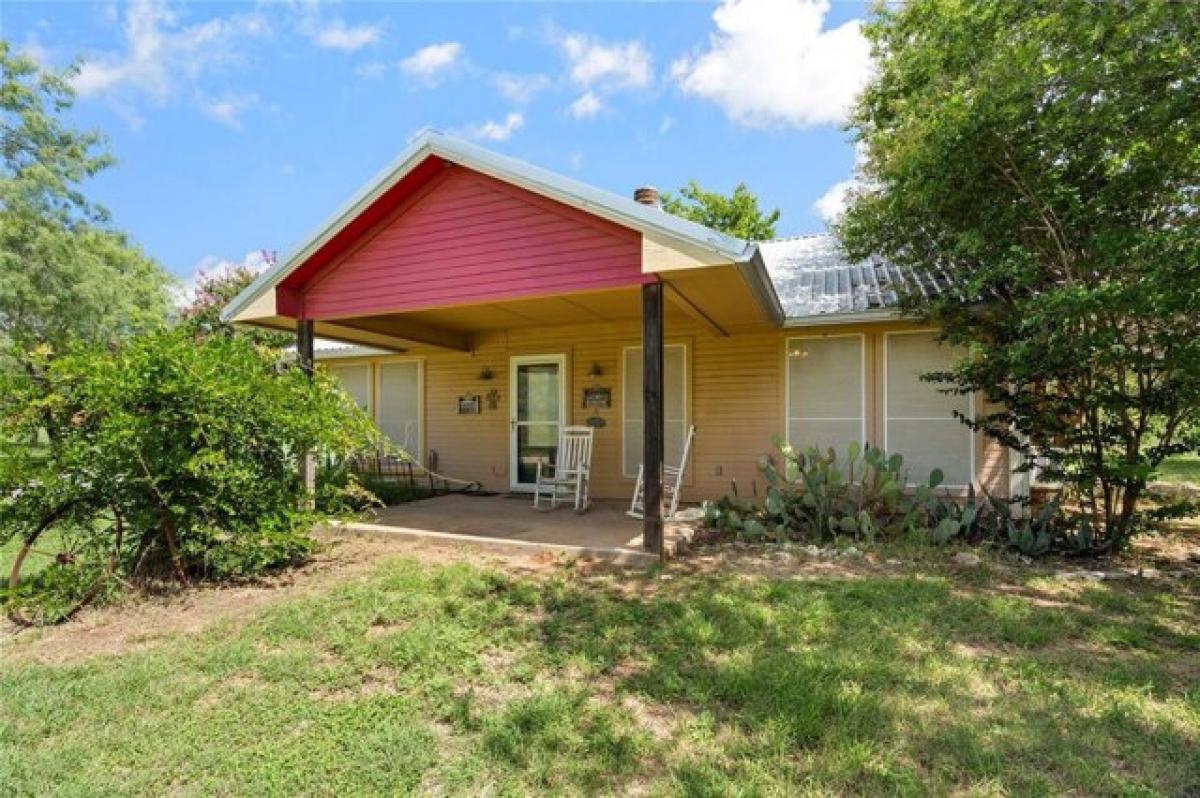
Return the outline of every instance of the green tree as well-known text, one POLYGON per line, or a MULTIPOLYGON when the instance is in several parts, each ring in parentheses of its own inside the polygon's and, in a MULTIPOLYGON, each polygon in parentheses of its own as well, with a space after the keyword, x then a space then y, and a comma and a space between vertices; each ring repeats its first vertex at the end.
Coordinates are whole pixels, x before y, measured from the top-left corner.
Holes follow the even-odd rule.
POLYGON ((1120 547, 1139 529, 1138 503, 1162 459, 1200 444, 1200 6, 1164 0, 1121 2, 1082 0, 911 0, 899 7, 880 6, 865 30, 873 45, 878 71, 853 110, 850 125, 867 149, 860 182, 838 231, 852 257, 878 256, 924 275, 945 274, 953 287, 929 300, 905 290, 904 307, 913 317, 940 325, 950 343, 969 345, 971 354, 949 372, 931 376, 953 392, 979 391, 998 408, 973 422, 988 435, 1043 461, 1080 506, 1085 542, 1120 547))
POLYGON ((760 210, 757 195, 750 191, 744 183, 739 183, 730 196, 705 190, 694 179, 681 189, 678 195, 666 193, 662 196, 662 206, 665 211, 741 239, 759 241, 775 238, 775 226, 780 216, 780 210, 776 209, 766 213, 760 210))
MULTIPOLYGON (((74 602, 106 563, 128 579, 153 566, 174 570, 180 577, 245 575, 288 564, 309 552, 314 515, 305 510, 306 489, 299 477, 298 461, 307 450, 340 459, 380 444, 374 425, 330 375, 319 370, 310 377, 297 367, 281 367, 280 353, 239 336, 210 335, 198 338, 183 328, 141 334, 107 349, 88 345, 41 359, 36 378, 19 369, 0 373, 0 547, 15 537, 32 546, 45 532, 53 532, 57 566, 45 577, 74 602), (31 432, 48 423, 60 431, 38 452, 23 444, 31 432)), ((22 603, 31 596, 23 593, 13 599, 22 603)))
POLYGON ((194 297, 181 312, 181 324, 199 336, 211 335, 244 336, 261 345, 281 349, 295 343, 295 336, 288 333, 235 325, 220 318, 220 313, 230 302, 256 279, 257 273, 246 265, 240 264, 230 269, 212 274, 202 274, 197 277, 194 297))
POLYGON ((74 100, 68 80, 73 70, 60 75, 40 69, 31 59, 10 53, 10 44, 0 39, 0 112, 2 116, 0 183, 0 352, 23 367, 32 368, 34 362, 28 355, 40 346, 60 351, 76 341, 105 344, 132 332, 164 323, 169 303, 170 275, 108 225, 107 212, 84 197, 80 184, 114 162, 98 133, 73 131, 61 119, 74 100))

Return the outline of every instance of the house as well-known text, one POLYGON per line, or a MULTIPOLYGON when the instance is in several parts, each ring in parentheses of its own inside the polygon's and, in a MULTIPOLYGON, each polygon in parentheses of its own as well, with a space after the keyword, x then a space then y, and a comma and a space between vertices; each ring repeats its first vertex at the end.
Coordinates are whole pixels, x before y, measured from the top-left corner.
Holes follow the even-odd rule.
MULTIPOLYGON (((848 263, 828 236, 815 236, 756 243, 736 239, 661 211, 653 188, 625 198, 447 136, 425 133, 313 234, 295 254, 263 274, 225 309, 223 316, 238 323, 296 332, 302 357, 322 360, 393 440, 435 469, 501 491, 529 490, 537 460, 552 457, 560 423, 595 426, 592 496, 628 499, 640 463, 677 462, 688 425, 698 428, 682 496, 693 501, 728 493, 732 481, 748 492, 775 437, 842 450, 855 440, 904 454, 914 480, 922 480, 937 466, 956 490, 973 483, 1007 495, 1011 475, 1007 450, 969 431, 953 414, 975 412, 975 398, 945 395, 918 376, 950 363, 953 353, 938 345, 934 333, 897 317, 893 286, 905 282, 936 291, 939 281, 882 265, 848 263), (661 395, 651 389, 661 374, 661 395)), ((649 514, 645 540, 652 546, 662 521, 649 514)))

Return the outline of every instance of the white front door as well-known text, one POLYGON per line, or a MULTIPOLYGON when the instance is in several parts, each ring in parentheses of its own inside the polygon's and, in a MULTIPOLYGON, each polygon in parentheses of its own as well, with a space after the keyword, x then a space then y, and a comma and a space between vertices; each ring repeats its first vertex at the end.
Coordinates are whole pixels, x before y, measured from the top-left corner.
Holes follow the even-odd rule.
POLYGON ((559 433, 566 406, 566 355, 513 356, 510 367, 510 488, 515 491, 530 491, 535 485, 537 462, 555 463, 559 433))

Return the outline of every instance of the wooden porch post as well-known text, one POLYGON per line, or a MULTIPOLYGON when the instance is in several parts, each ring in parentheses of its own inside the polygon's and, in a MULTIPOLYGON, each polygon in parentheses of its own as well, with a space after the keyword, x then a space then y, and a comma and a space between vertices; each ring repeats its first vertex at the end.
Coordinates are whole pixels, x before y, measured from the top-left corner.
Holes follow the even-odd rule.
POLYGON ((662 473, 664 452, 663 363, 663 285, 655 281, 642 286, 642 335, 644 404, 643 413, 644 431, 643 454, 644 504, 643 541, 644 548, 658 554, 661 560, 665 556, 662 505, 662 473))
MULTIPOLYGON (((296 341, 297 359, 299 367, 311 380, 314 367, 314 329, 312 320, 301 319, 297 321, 296 332, 296 341)), ((315 494, 316 463, 313 453, 305 452, 301 460, 300 467, 300 475, 310 501, 315 494)))

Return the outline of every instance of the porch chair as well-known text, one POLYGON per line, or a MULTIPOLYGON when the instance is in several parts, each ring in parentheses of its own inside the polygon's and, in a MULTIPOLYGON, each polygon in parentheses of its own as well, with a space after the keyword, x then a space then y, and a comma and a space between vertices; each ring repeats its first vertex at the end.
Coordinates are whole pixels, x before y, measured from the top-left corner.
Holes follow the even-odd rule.
MULTIPOLYGON (((663 498, 669 507, 664 516, 665 521, 673 518, 678 509, 679 495, 695 432, 695 425, 689 427, 685 440, 681 460, 678 467, 667 465, 663 466, 663 498)), ((639 466, 633 497, 630 507, 626 514, 631 517, 639 519, 644 518, 644 464, 639 466)))
POLYGON ((575 511, 580 513, 587 509, 589 503, 588 490, 594 431, 591 426, 564 426, 560 431, 555 464, 537 463, 534 493, 534 507, 539 509, 542 496, 548 497, 552 508, 557 507, 558 501, 573 497, 575 511))

